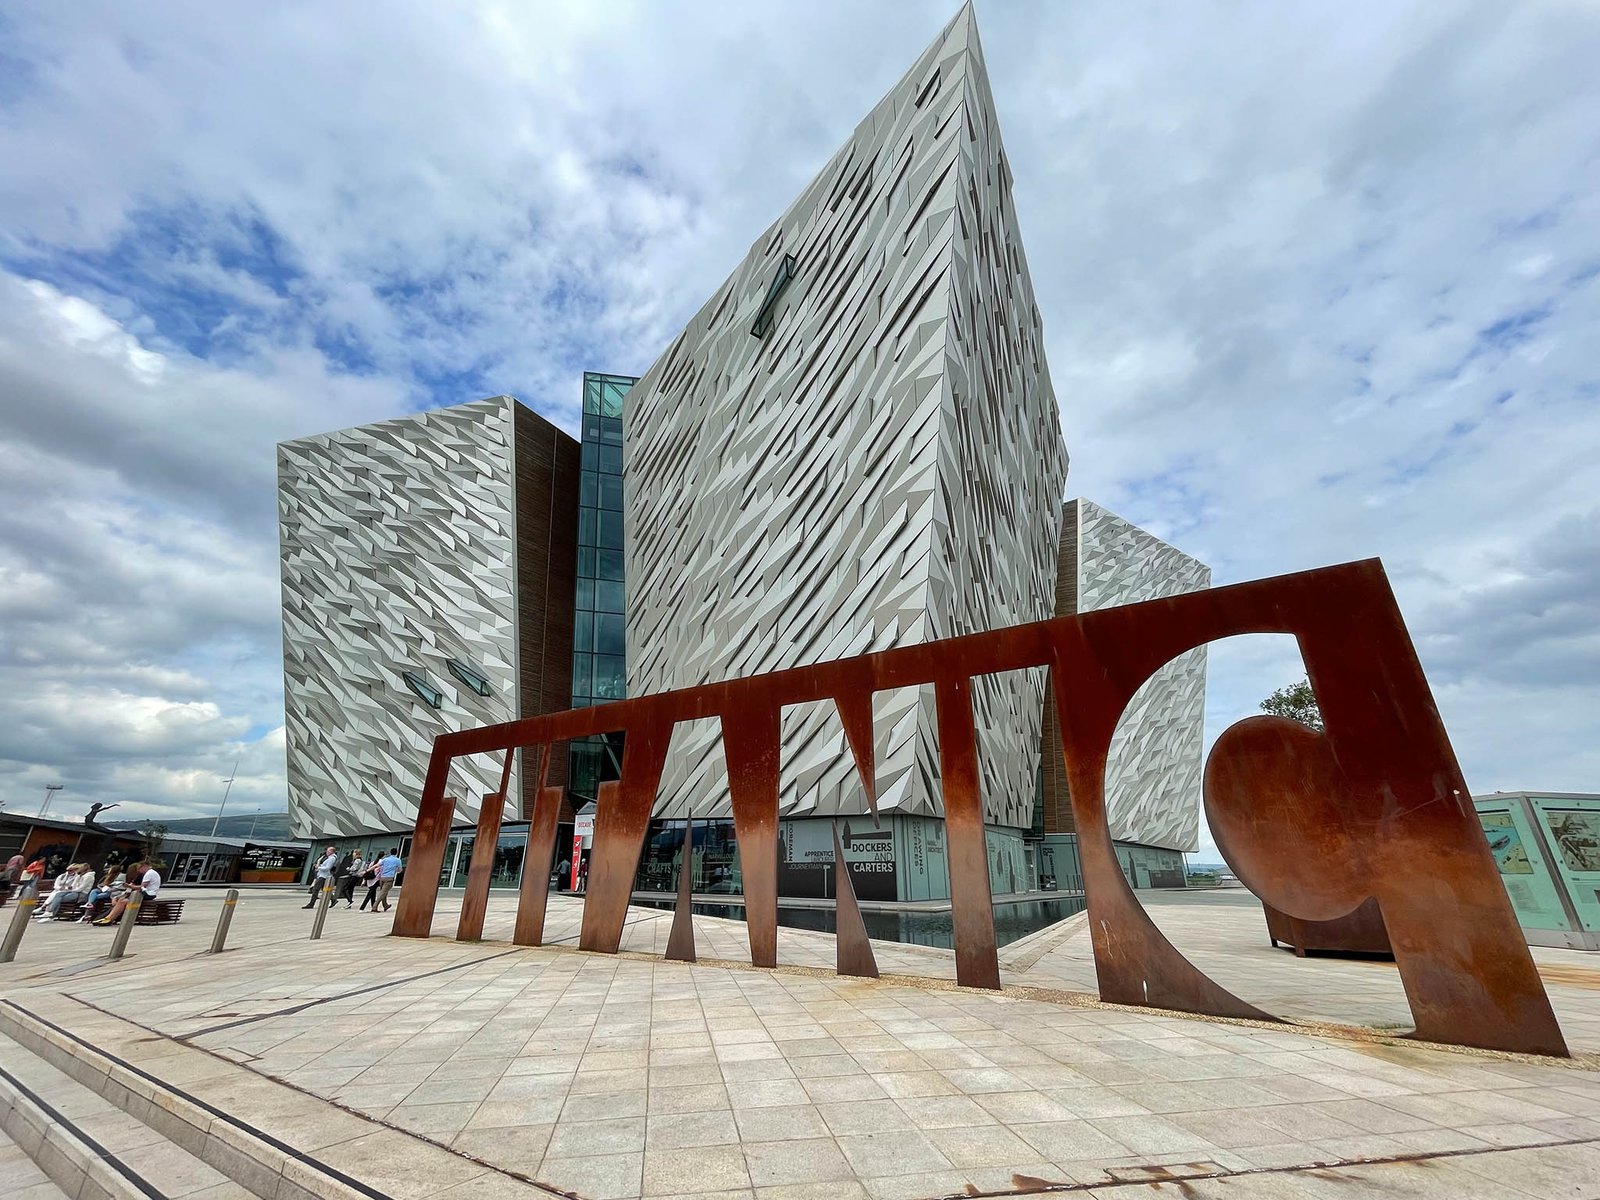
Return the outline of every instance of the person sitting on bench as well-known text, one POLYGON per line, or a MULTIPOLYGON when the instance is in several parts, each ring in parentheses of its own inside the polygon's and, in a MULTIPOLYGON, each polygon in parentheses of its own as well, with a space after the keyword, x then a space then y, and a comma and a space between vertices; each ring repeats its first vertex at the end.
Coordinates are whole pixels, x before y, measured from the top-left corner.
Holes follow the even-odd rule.
MULTIPOLYGON (((128 893, 115 901, 109 913, 104 917, 91 923, 97 926, 104 926, 114 924, 120 921, 124 911, 136 893, 142 896, 141 904, 147 904, 155 900, 160 890, 162 879, 154 865, 146 865, 143 870, 143 875, 136 887, 130 885, 130 889, 128 893)), ((129 871, 130 880, 134 877, 134 870, 129 871)))
POLYGON ((80 904, 86 897, 94 882, 94 875, 86 863, 72 863, 56 878, 51 892, 39 906, 33 919, 41 921, 52 921, 58 919, 61 906, 65 903, 80 904))
POLYGON ((111 864, 107 868, 100 884, 91 889, 83 906, 83 912, 79 919, 80 923, 88 924, 93 918, 94 910, 102 900, 114 901, 127 891, 127 877, 119 865, 111 864))

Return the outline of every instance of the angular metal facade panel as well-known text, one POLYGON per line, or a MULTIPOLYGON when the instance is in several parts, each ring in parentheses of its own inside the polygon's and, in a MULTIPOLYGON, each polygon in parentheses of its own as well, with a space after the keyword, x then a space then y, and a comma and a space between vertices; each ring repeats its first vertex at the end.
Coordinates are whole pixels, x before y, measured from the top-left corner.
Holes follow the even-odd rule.
MULTIPOLYGON (((964 10, 875 109, 629 394, 626 441, 628 695, 685 687, 1050 616, 1066 453, 1010 195, 1010 182, 971 12, 964 10), (797 272, 779 294, 762 337, 751 329, 790 255, 797 272)), ((1026 826, 1033 795, 1043 683, 1037 672, 976 682, 987 819, 996 824, 1026 826)), ((877 697, 878 791, 884 809, 940 815, 933 697, 912 692, 877 697)), ((825 705, 785 714, 783 811, 790 816, 863 811, 843 733, 825 705)), ((657 815, 726 815, 726 773, 719 730, 707 722, 676 730, 657 815)))
MULTIPOLYGON (((1137 691, 1121 717, 1109 745, 1105 787, 1108 822, 1114 839, 1185 851, 1197 850, 1200 817, 1206 654, 1202 646, 1166 663, 1137 691)), ((1105 509, 1082 499, 1069 502, 1077 511, 1068 521, 1077 528, 1077 612, 1084 612, 1201 590, 1211 586, 1211 568, 1105 509)))
MULTIPOLYGON (((296 838, 411 830, 434 737, 440 733, 519 717, 514 458, 514 400, 498 397, 279 445, 278 456, 289 810, 296 838), (491 694, 483 697, 451 675, 446 663, 459 658, 490 681, 491 694), (444 696, 437 711, 410 691, 400 676, 405 669, 419 673, 444 696)), ((452 793, 462 798, 461 820, 475 819, 480 796, 499 787, 499 765, 486 760, 463 762, 451 778, 452 793)))

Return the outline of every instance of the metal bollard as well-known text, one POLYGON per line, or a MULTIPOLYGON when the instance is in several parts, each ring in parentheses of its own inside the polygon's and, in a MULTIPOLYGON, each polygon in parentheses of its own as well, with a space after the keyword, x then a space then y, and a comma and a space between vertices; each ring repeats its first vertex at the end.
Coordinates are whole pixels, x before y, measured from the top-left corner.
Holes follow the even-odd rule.
POLYGON ((32 880, 23 885, 18 895, 12 920, 0 949, 0 963, 8 963, 14 960, 22 938, 37 904, 37 885, 32 880))
POLYGON ((144 894, 141 889, 135 888, 128 903, 119 920, 112 943, 106 957, 116 961, 124 956, 126 946, 141 909, 144 894))
POLYGON ((229 889, 223 904, 218 923, 211 945, 209 953, 216 954, 223 952, 224 945, 239 896, 238 889, 229 889))
POLYGON ((320 940, 322 933, 326 915, 333 892, 332 878, 325 880, 324 885, 319 895, 319 901, 314 916, 313 924, 310 936, 311 940, 320 940))

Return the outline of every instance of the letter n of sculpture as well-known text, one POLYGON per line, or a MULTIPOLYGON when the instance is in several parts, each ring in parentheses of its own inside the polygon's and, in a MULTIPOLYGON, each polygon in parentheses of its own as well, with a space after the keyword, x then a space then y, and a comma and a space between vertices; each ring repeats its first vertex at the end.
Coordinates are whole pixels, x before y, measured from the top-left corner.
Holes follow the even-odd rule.
MULTIPOLYGON (((453 757, 539 745, 547 756, 559 741, 621 729, 627 733, 620 780, 601 784, 580 947, 616 953, 675 723, 712 717, 722 721, 732 814, 741 858, 751 959, 757 966, 775 966, 780 714, 784 706, 830 699, 836 704, 875 821, 872 698, 876 690, 934 685, 959 984, 1000 986, 970 683, 977 675, 1049 667, 1078 834, 1101 997, 1107 1001, 1235 1017, 1273 1019, 1208 978, 1167 941, 1137 902, 1116 861, 1104 798, 1106 756, 1116 722, 1139 686, 1170 659, 1213 640, 1246 633, 1286 633, 1297 637, 1326 724, 1323 734, 1279 718, 1251 717, 1224 732, 1204 771, 1204 801, 1220 850, 1243 882, 1271 907, 1302 920, 1334 919, 1376 898, 1421 1039, 1521 1052, 1566 1054, 1564 1042, 1479 828, 1473 807, 1381 566, 1372 560, 967 636, 440 736, 429 764, 395 934, 428 937, 454 804, 444 791, 453 757)), ((529 851, 515 938, 520 945, 539 942, 560 789, 544 787, 542 767, 529 851)), ((841 973, 875 973, 837 837, 838 963, 841 973)), ((458 931, 479 936, 488 875, 475 869, 458 931)), ((480 839, 498 824, 498 808, 480 820, 480 839)))

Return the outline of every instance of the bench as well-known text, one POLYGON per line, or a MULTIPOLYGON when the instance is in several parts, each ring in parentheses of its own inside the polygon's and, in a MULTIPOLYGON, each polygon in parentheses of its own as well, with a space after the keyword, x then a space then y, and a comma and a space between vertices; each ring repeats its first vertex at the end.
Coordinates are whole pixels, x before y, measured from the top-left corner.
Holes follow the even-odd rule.
POLYGON ((138 925, 153 925, 174 924, 180 921, 185 899, 169 900, 158 899, 144 903, 139 912, 137 920, 138 925))
MULTIPOLYGON (((80 902, 76 901, 62 902, 55 916, 60 920, 75 920, 83 917, 84 905, 80 902)), ((97 917, 105 914, 112 907, 109 899, 102 898, 94 907, 93 916, 97 917)))
MULTIPOLYGON (((137 920, 138 925, 155 925, 174 924, 180 921, 185 899, 169 900, 159 899, 142 903, 137 920)), ((82 905, 75 902, 66 902, 61 905, 57 915, 60 920, 75 920, 83 915, 82 905)), ((95 905, 95 918, 103 916, 111 909, 112 901, 103 899, 95 905)))

